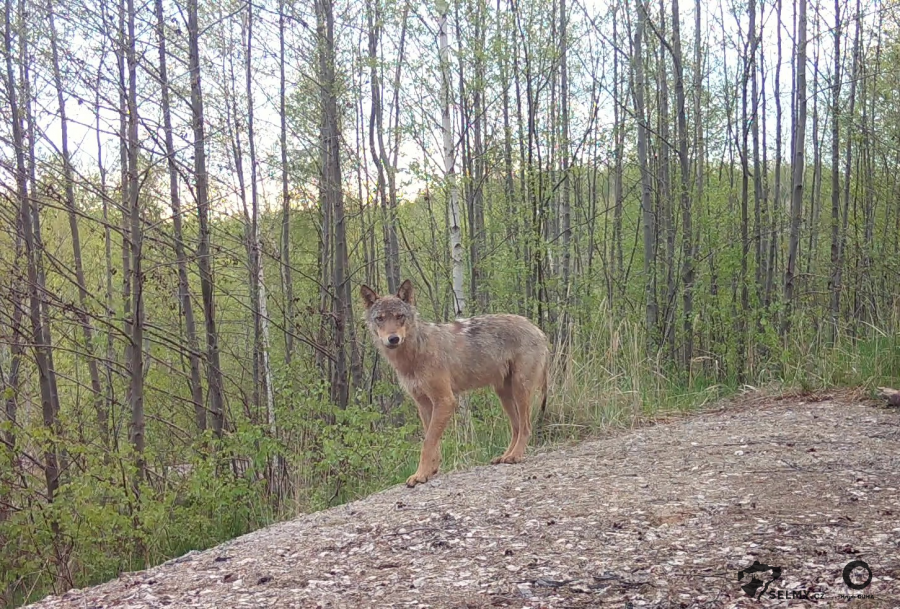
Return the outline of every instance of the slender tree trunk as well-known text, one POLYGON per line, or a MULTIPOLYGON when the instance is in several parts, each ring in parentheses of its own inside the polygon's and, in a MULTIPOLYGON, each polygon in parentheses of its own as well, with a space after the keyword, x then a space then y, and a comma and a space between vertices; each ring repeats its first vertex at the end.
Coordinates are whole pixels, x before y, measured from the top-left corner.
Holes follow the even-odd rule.
POLYGON ((831 340, 835 340, 837 336, 839 311, 839 297, 835 297, 837 289, 836 282, 836 271, 840 258, 840 230, 841 226, 840 213, 840 116, 840 98, 842 81, 841 72, 841 41, 843 20, 841 14, 840 0, 835 0, 835 26, 833 31, 834 43, 834 70, 832 78, 831 167, 831 237, 830 256, 831 270, 828 289, 830 298, 829 305, 830 329, 831 340))
MULTIPOLYGON (((673 356, 675 349, 675 316, 676 308, 675 242, 676 232, 672 193, 670 150, 671 140, 669 123, 670 117, 666 49, 660 43, 658 62, 658 117, 659 197, 659 211, 663 224, 662 228, 666 239, 666 286, 663 335, 673 356)), ((666 31, 666 15, 664 3, 660 0, 660 23, 658 29, 659 36, 664 39, 666 31)))
MULTIPOLYGON (((704 184, 706 173, 710 165, 707 161, 704 140, 706 126, 703 122, 702 103, 704 91, 704 59, 703 33, 701 18, 703 13, 701 0, 695 0, 694 7, 695 28, 694 37, 693 107, 694 134, 694 188, 693 199, 698 204, 696 208, 699 226, 708 225, 712 216, 709 209, 709 202, 705 200, 704 184)), ((713 319, 712 323, 702 325, 697 328, 700 342, 699 350, 706 351, 716 348, 717 326, 715 318, 708 313, 716 303, 710 303, 710 305, 702 305, 697 317, 713 319), (707 345, 703 344, 705 334, 707 345)), ((704 241, 703 233, 707 232, 706 239, 707 243, 711 236, 707 231, 698 230, 697 239, 694 245, 695 259, 703 256, 699 252, 704 241)), ((711 246, 705 254, 711 267, 715 266, 712 249, 711 246)), ((712 293, 713 273, 708 282, 712 293)))
MULTIPOLYGON (((506 239, 513 246, 515 260, 520 260, 520 239, 518 238, 519 210, 515 200, 515 178, 513 166, 512 131, 510 112, 510 98, 509 91, 511 84, 511 77, 509 71, 509 47, 505 38, 506 33, 501 25, 506 21, 498 19, 497 39, 496 43, 497 47, 502 49, 499 59, 500 67, 500 77, 502 85, 502 106, 504 139, 503 144, 505 209, 507 214, 506 231, 506 239)), ((512 270, 514 276, 515 293, 521 293, 521 274, 519 269, 516 265, 512 270)), ((500 0, 497 0, 497 12, 498 16, 502 15, 501 11, 500 0)))
MULTIPOLYGON (((19 214, 19 228, 22 232, 25 246, 28 310, 32 333, 32 349, 38 374, 42 418, 47 435, 45 443, 43 468, 46 486, 46 501, 53 504, 60 484, 59 453, 59 401, 52 358, 52 338, 49 325, 44 319, 42 296, 45 290, 41 258, 38 250, 41 242, 39 228, 35 223, 36 213, 28 191, 28 173, 25 162, 25 141, 22 125, 22 116, 18 101, 18 87, 13 66, 12 21, 12 0, 6 0, 5 7, 4 41, 6 49, 6 77, 7 99, 12 124, 13 152, 15 163, 16 196, 19 214)), ((60 551, 60 531, 58 519, 51 514, 50 519, 57 564, 57 577, 62 574, 64 567, 60 551)), ((31 104, 27 91, 23 103, 31 104)), ((27 61, 23 53, 23 61, 27 61)))
POLYGON ((72 243, 74 264, 79 296, 79 307, 75 312, 81 327, 93 398, 99 426, 102 428, 108 417, 104 400, 97 361, 94 354, 93 328, 90 321, 88 310, 88 294, 82 258, 81 240, 77 218, 73 173, 68 138, 68 124, 59 59, 58 42, 52 3, 49 3, 48 11, 54 85, 56 89, 60 123, 65 199, 72 243))
POLYGON ((798 20, 795 95, 797 111, 793 132, 792 155, 792 188, 789 245, 784 284, 785 312, 781 331, 785 337, 790 330, 792 313, 795 306, 795 274, 799 247, 803 197, 805 160, 804 150, 807 110, 806 63, 806 51, 807 3, 803 1, 799 3, 798 20))
POLYGON ((868 117, 864 122, 864 152, 867 166, 864 171, 865 181, 864 220, 864 233, 862 245, 862 261, 861 284, 863 295, 863 320, 874 325, 879 321, 875 279, 872 275, 873 257, 878 248, 875 241, 875 225, 878 203, 875 187, 876 163, 873 150, 873 140, 875 140, 876 118, 877 79, 881 72, 883 13, 879 11, 876 32, 874 63, 870 77, 863 82, 870 97, 870 105, 868 111, 868 117))
POLYGON ((485 55, 486 11, 484 7, 485 0, 475 0, 476 11, 474 17, 475 41, 474 73, 473 100, 474 121, 472 121, 474 146, 472 197, 473 221, 472 231, 473 235, 473 250, 475 254, 471 259, 472 270, 473 296, 481 313, 489 310, 489 294, 485 261, 486 251, 485 206, 484 188, 488 178, 486 168, 484 137, 487 123, 485 114, 486 110, 484 101, 486 84, 485 77, 485 55))
MULTIPOLYGON (((622 230, 624 202, 623 195, 624 163, 623 164, 625 120, 624 105, 620 100, 625 96, 619 93, 622 89, 619 54, 615 53, 613 59, 614 124, 613 129, 614 160, 613 177, 613 228, 611 260, 611 281, 616 287, 616 293, 625 294, 624 275, 624 262, 622 240, 622 230)), ((618 25, 619 17, 619 3, 617 2, 613 10, 613 38, 615 46, 619 45, 618 25)), ((616 303, 615 307, 620 307, 622 303, 616 303)))
MULTIPOLYGON (((126 30, 126 0, 118 0, 118 21, 116 55, 118 72, 119 148, 120 179, 119 208, 120 215, 122 275, 122 314, 124 335, 129 338, 132 334, 132 275, 130 249, 130 205, 128 169, 129 165, 128 150, 128 128, 126 62, 127 35, 126 30)), ((132 353, 132 342, 126 339, 124 365, 127 378, 131 379, 132 353)), ((127 400, 131 400, 131 383, 126 388, 127 400)))
MULTIPOLYGON (((262 381, 260 380, 261 356, 260 344, 261 334, 258 312, 258 275, 256 271, 254 240, 255 228, 251 211, 248 201, 242 142, 243 126, 242 117, 247 117, 246 111, 238 108, 238 93, 236 75, 234 68, 234 55, 227 57, 229 87, 223 87, 223 94, 227 129, 230 145, 228 157, 229 162, 228 171, 236 176, 238 185, 237 192, 243 214, 243 243, 246 256, 246 267, 248 274, 248 290, 251 316, 252 340, 248 340, 246 344, 250 353, 251 369, 251 406, 245 406, 249 420, 255 425, 259 424, 260 418, 262 381)), ((247 31, 245 22, 241 22, 240 45, 243 45, 247 31)), ((227 44, 234 45, 233 32, 229 27, 227 44)))
MULTIPOLYGON (((861 27, 859 17, 860 4, 858 0, 855 17, 856 25, 852 54, 852 66, 851 70, 846 142, 845 147, 843 185, 843 208, 839 210, 840 224, 837 228, 836 247, 832 245, 832 268, 831 279, 829 283, 830 303, 830 313, 833 338, 836 338, 840 316, 840 303, 842 288, 845 248, 849 220, 850 194, 853 160, 853 143, 854 139, 853 124, 855 109, 857 82, 859 74, 859 51, 861 27)), ((834 197, 832 201, 834 215, 834 197)), ((833 226, 833 240, 835 235, 833 226)))
POLYGON ((371 97, 371 111, 369 117, 369 142, 371 155, 377 171, 376 193, 378 205, 382 211, 385 274, 389 292, 394 293, 398 290, 400 282, 399 258, 395 253, 398 246, 393 214, 388 202, 386 168, 389 161, 384 154, 383 137, 383 105, 382 101, 383 89, 381 79, 382 70, 378 51, 382 28, 380 8, 380 0, 374 0, 367 5, 370 75, 371 97))
POLYGON ((332 0, 317 0, 317 6, 324 29, 323 52, 320 59, 320 79, 323 114, 323 136, 324 160, 322 180, 333 216, 334 232, 334 255, 333 278, 334 294, 332 311, 335 321, 335 341, 336 361, 332 377, 332 400, 342 408, 348 406, 350 395, 348 381, 348 355, 350 376, 357 387, 361 381, 361 364, 354 338, 354 329, 349 278, 349 264, 340 161, 340 134, 338 120, 335 59, 334 21, 332 0))
MULTIPOLYGON (((113 380, 113 367, 115 363, 114 328, 113 274, 111 226, 109 208, 110 199, 107 187, 106 169, 103 163, 103 150, 101 134, 101 115, 97 111, 96 122, 97 160, 100 179, 100 192, 102 203, 102 215, 104 230, 105 294, 106 348, 106 405, 104 411, 110 413, 115 402, 115 394, 113 380)), ((99 422, 101 439, 107 449, 111 449, 109 419, 99 422)), ((95 108, 100 108, 100 86, 103 68, 102 63, 97 72, 95 95, 95 108)), ((104 32, 107 26, 105 9, 102 13, 104 32)))
MULTIPOLYGON (((525 204, 533 199, 531 178, 533 174, 532 157, 532 147, 533 133, 531 127, 531 82, 529 56, 521 34, 520 16, 517 4, 512 0, 508 0, 513 19, 513 81, 515 85, 516 115, 519 149, 520 200, 525 204), (520 48, 523 53, 525 78, 523 79, 519 61, 520 48), (526 101, 528 117, 523 111, 522 103, 524 97, 526 101), (525 86, 525 96, 522 95, 522 84, 524 80, 525 86)), ((525 294, 524 313, 530 314, 538 292, 531 262, 536 247, 533 243, 533 220, 525 210, 526 208, 520 208, 523 221, 521 259, 523 263, 522 268, 525 274, 525 294)))
POLYGON ((252 291, 256 352, 258 361, 262 369, 259 379, 266 406, 266 420, 273 438, 277 435, 275 419, 275 409, 269 353, 269 334, 267 300, 264 282, 264 272, 262 258, 262 249, 260 233, 257 159, 254 129, 254 109, 252 79, 252 53, 254 14, 254 5, 251 1, 248 5, 247 19, 246 84, 248 133, 248 145, 250 157, 251 181, 251 204, 252 208, 251 227, 251 267, 253 274, 251 283, 252 291))
MULTIPOLYGON (((545 75, 549 85, 549 104, 547 108, 549 115, 544 117, 538 116, 538 123, 542 120, 546 121, 547 143, 545 147, 547 159, 546 167, 540 160, 540 144, 538 145, 539 163, 540 170, 538 176, 541 196, 538 200, 539 206, 539 215, 543 220, 543 228, 539 243, 546 252, 546 273, 552 277, 560 277, 559 261, 554 247, 550 247, 551 238, 558 242, 559 234, 559 195, 557 186, 558 176, 558 144, 559 130, 558 113, 559 103, 557 99, 559 66, 557 61, 552 61, 545 75)), ((551 0, 548 18, 550 28, 548 41, 552 48, 558 48, 558 10, 559 0, 551 0)), ((548 306, 547 316, 552 325, 555 321, 555 309, 548 306)), ((548 294, 548 305, 550 301, 548 294)))
POLYGON ((460 214, 454 164, 454 149, 450 108, 451 104, 450 81, 449 47, 447 31, 447 4, 442 2, 439 20, 439 40, 442 78, 441 97, 443 106, 442 117, 443 149, 445 176, 448 192, 450 221, 449 232, 452 269, 454 302, 453 307, 455 316, 461 317, 465 312, 466 299, 463 284, 463 248, 461 240, 460 214))
POLYGON ((224 426, 223 388, 219 354, 218 333, 216 324, 210 240, 208 189, 208 177, 206 165, 204 117, 199 52, 199 41, 198 4, 197 0, 188 0, 189 68, 191 76, 191 103, 192 125, 194 136, 194 172, 196 183, 195 187, 199 224, 199 240, 198 253, 202 296, 205 320, 207 349, 207 378, 210 414, 212 418, 212 429, 217 437, 222 437, 224 426))
POLYGON ((703 72, 704 62, 702 40, 701 10, 702 4, 699 0, 695 0, 694 65, 693 83, 694 125, 695 129, 694 138, 695 157, 694 178, 694 198, 697 203, 702 202, 704 195, 704 181, 707 168, 706 155, 704 145, 704 125, 702 119, 701 101, 703 94, 703 72))
MULTIPOLYGON (((813 96, 812 127, 813 163, 812 193, 810 199, 810 227, 808 239, 808 248, 806 264, 806 276, 813 276, 818 249, 819 221, 821 206, 822 160, 819 133, 820 122, 819 105, 819 94, 813 96)), ((813 60, 813 65, 819 66, 821 44, 816 44, 813 60)), ((821 19, 815 19, 815 37, 817 41, 821 39, 821 19)), ((816 70, 813 77, 813 91, 819 91, 819 71, 816 70)))
POLYGON ((743 58, 743 75, 741 81, 741 140, 740 144, 741 170, 741 208, 740 219, 741 249, 739 287, 740 291, 740 313, 736 316, 738 337, 737 344, 737 366, 738 382, 743 383, 746 375, 748 317, 750 313, 748 274, 750 251, 749 220, 749 158, 750 154, 748 136, 751 129, 750 123, 753 119, 749 115, 748 88, 750 78, 755 79, 752 47, 755 42, 755 1, 750 1, 750 42, 743 58))
POLYGON ((572 237, 571 222, 571 189, 569 127, 570 129, 569 102, 568 60, 568 26, 569 16, 565 0, 560 0, 560 88, 561 118, 560 161, 562 175, 560 179, 562 183, 560 203, 562 240, 563 314, 560 325, 561 340, 569 340, 569 309, 572 305, 571 298, 572 237))
MULTIPOLYGON (((328 139, 324 107, 320 111, 319 122, 320 138, 319 163, 320 161, 319 199, 321 214, 321 233, 319 255, 319 312, 321 316, 317 341, 320 345, 328 344, 335 328, 329 312, 332 308, 333 294, 333 221, 332 198, 329 194, 329 185, 324 178, 329 159, 329 152, 325 144, 328 139)), ((316 29, 318 70, 319 77, 326 72, 326 51, 325 47, 326 27, 323 11, 316 2, 317 31, 316 29)), ((331 380, 334 375, 334 367, 338 361, 333 358, 327 360, 318 352, 316 358, 319 370, 331 380)), ((325 95, 324 89, 321 94, 323 100, 325 95)))
MULTIPOLYGON (((729 185, 733 189, 733 159, 731 152, 733 145, 733 123, 732 100, 734 96, 727 94, 731 89, 730 73, 726 63, 722 68, 722 72, 726 93, 724 101, 726 120, 726 145, 722 150, 718 167, 717 178, 721 181, 726 155, 730 156, 728 165, 729 185)), ((716 243, 710 234, 708 238, 709 248, 708 257, 709 281, 709 294, 712 306, 717 305, 719 301, 720 281, 716 243)), ((729 217, 733 217, 733 197, 729 194, 726 208, 729 213, 729 217)), ((713 317, 712 331, 721 336, 720 326, 713 317)), ((721 38, 723 57, 726 53, 726 37, 721 38)), ((712 202, 707 203, 707 213, 711 216, 713 212, 712 202)), ((720 4, 719 9, 722 22, 724 23, 724 6, 720 4)))
MULTIPOLYGON (((782 171, 782 130, 783 114, 781 100, 780 76, 782 61, 782 48, 781 25, 776 27, 777 33, 777 56, 774 83, 776 114, 776 130, 774 178, 774 190, 771 216, 770 221, 770 235, 764 303, 767 308, 771 303, 774 290, 775 280, 776 257, 778 249, 778 228, 781 215, 780 212, 782 205, 781 191, 782 171)), ((776 0, 776 23, 781 24, 782 6, 782 0, 776 0)))
POLYGON ((189 348, 190 388, 195 414, 195 420, 198 430, 202 433, 206 428, 206 415, 200 371, 200 350, 195 321, 187 271, 187 256, 184 245, 181 204, 170 107, 170 98, 166 50, 165 23, 162 0, 154 0, 157 20, 157 33, 159 40, 159 69, 166 154, 169 177, 170 199, 173 216, 173 227, 178 274, 179 296, 189 348))
POLYGON ((673 38, 672 50, 675 75, 675 85, 677 124, 678 152, 680 168, 680 199, 682 218, 682 268, 681 275, 683 295, 683 327, 684 333, 683 364, 689 373, 693 355, 693 296, 694 282, 692 208, 692 202, 690 188, 690 172, 688 152, 688 141, 686 120, 683 58, 680 33, 680 15, 677 0, 672 0, 673 38))
POLYGON ((764 291, 765 259, 765 243, 763 237, 764 229, 762 223, 762 179, 763 169, 760 164, 759 103, 759 83, 758 74, 759 68, 757 63, 759 54, 759 32, 757 28, 756 0, 750 0, 748 5, 750 19, 749 30, 750 38, 749 61, 749 75, 751 86, 750 128, 752 139, 752 153, 754 197, 754 223, 755 259, 756 267, 755 276, 758 299, 760 299, 764 291))
MULTIPOLYGON (((467 61, 461 51, 458 55, 458 102, 460 117, 460 134, 458 139, 461 164, 460 174, 462 189, 462 195, 466 217, 466 227, 468 231, 468 257, 467 261, 469 272, 469 302, 472 309, 477 313, 479 301, 477 297, 478 287, 478 252, 475 236, 475 223, 473 167, 471 150, 470 135, 473 121, 467 94, 469 87, 466 78, 466 71, 467 61)), ((462 29, 463 21, 459 13, 460 3, 453 3, 456 40, 459 46, 463 49, 464 41, 462 29)))
POLYGON ((635 111, 638 123, 638 140, 637 147, 641 178, 641 205, 643 234, 646 322, 646 330, 648 338, 648 353, 653 355, 659 346, 656 340, 658 309, 656 294, 656 267, 655 263, 656 249, 656 220, 651 201, 653 186, 648 160, 648 148, 649 130, 647 126, 647 114, 645 109, 644 92, 643 39, 647 17, 647 6, 644 0, 638 0, 632 63, 634 78, 634 91, 635 111))
MULTIPOLYGON (((757 42, 760 80, 760 102, 757 107, 761 129, 761 152, 762 156, 760 169, 761 195, 761 215, 759 228, 761 271, 757 274, 758 280, 758 299, 762 306, 761 315, 757 320, 758 326, 761 330, 761 316, 766 314, 766 298, 768 279, 770 272, 768 268, 770 240, 773 236, 770 230, 770 223, 771 207, 769 182, 770 176, 768 160, 767 129, 767 96, 766 81, 767 77, 766 58, 762 40, 765 29, 765 19, 760 19, 759 31, 757 42)), ((759 9, 760 15, 765 15, 765 0, 760 0, 759 9)))
POLYGON ((281 269, 285 311, 285 364, 290 368, 294 348, 293 344, 294 324, 294 302, 291 257, 290 226, 291 222, 290 203, 290 196, 287 155, 287 122, 286 99, 285 61, 285 0, 279 0, 279 97, 280 139, 282 194, 281 258, 281 269))
POLYGON ((369 220, 369 208, 367 204, 371 198, 371 190, 369 185, 368 154, 364 142, 366 132, 364 102, 361 96, 355 103, 355 131, 356 149, 360 151, 362 168, 356 172, 357 185, 358 209, 360 224, 361 243, 363 252, 364 283, 371 286, 377 284, 375 266, 378 255, 377 250, 370 246, 375 229, 375 220, 369 220))
MULTIPOLYGON (((393 140, 391 144, 390 161, 386 169, 388 188, 388 216, 387 221, 389 228, 389 255, 394 259, 393 268, 395 273, 394 277, 398 290, 402 272, 397 235, 398 231, 398 220, 397 215, 398 199, 396 179, 401 136, 400 119, 401 112, 400 99, 402 69, 404 65, 410 3, 404 2, 401 18, 401 29, 397 52, 396 68, 394 73, 392 107, 391 113, 393 117, 393 140)), ((380 154, 382 158, 387 156, 385 149, 382 130, 378 130, 380 154)))
POLYGON ((136 12, 133 0, 127 0, 128 24, 128 42, 126 50, 128 77, 128 93, 127 98, 128 120, 127 146, 128 154, 128 188, 130 219, 132 290, 131 296, 133 317, 131 327, 131 379, 130 390, 131 426, 130 435, 132 447, 136 454, 137 478, 134 485, 135 492, 139 497, 138 482, 146 478, 144 452, 145 444, 144 391, 144 368, 143 331, 144 319, 143 230, 139 192, 138 167, 138 147, 137 60, 135 26, 136 12))

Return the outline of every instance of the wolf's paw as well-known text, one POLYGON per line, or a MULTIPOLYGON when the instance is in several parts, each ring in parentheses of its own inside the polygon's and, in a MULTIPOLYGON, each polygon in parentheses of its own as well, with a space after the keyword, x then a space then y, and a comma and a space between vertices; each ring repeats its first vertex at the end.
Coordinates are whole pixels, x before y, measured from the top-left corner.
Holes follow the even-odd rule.
POLYGON ((410 488, 415 486, 426 482, 437 473, 436 470, 430 474, 424 474, 417 472, 408 478, 406 482, 406 486, 410 488))
POLYGON ((524 460, 524 456, 519 454, 511 454, 509 455, 504 455, 494 460, 495 463, 514 464, 519 463, 524 460))

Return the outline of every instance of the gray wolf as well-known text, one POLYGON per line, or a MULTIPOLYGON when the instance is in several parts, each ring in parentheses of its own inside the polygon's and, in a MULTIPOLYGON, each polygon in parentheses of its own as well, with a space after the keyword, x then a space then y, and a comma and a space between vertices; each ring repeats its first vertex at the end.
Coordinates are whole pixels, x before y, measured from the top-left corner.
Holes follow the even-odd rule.
POLYGON ((489 314, 437 324, 419 320, 412 283, 406 279, 396 295, 381 296, 364 284, 359 291, 366 308, 365 319, 376 345, 395 371, 400 385, 416 403, 425 434, 417 470, 405 483, 410 487, 426 482, 437 474, 441 459, 441 437, 456 408, 459 393, 489 386, 495 390, 510 421, 511 437, 508 449, 491 463, 516 463, 521 461, 532 431, 531 418, 531 397, 539 386, 542 392, 541 413, 545 409, 547 398, 549 347, 546 335, 525 317, 509 314, 489 314))

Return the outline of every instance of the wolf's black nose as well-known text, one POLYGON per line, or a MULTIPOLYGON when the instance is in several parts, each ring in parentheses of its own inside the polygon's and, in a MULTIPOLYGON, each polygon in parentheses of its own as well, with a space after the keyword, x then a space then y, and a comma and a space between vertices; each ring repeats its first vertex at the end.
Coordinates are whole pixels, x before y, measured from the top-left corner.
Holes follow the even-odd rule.
POLYGON ((396 335, 393 335, 389 336, 388 341, 390 345, 395 345, 399 344, 400 340, 400 337, 396 335))

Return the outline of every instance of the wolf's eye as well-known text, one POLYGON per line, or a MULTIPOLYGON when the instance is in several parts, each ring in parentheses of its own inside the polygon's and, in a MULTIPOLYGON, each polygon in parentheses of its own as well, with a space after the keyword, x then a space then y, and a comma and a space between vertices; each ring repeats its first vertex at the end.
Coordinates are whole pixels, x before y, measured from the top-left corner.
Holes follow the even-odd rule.
POLYGON ((378 315, 376 318, 376 322, 379 323, 383 323, 385 318, 384 317, 383 315, 378 315))
POLYGON ((401 314, 397 314, 396 318, 399 323, 403 323, 405 320, 405 315, 401 314))

